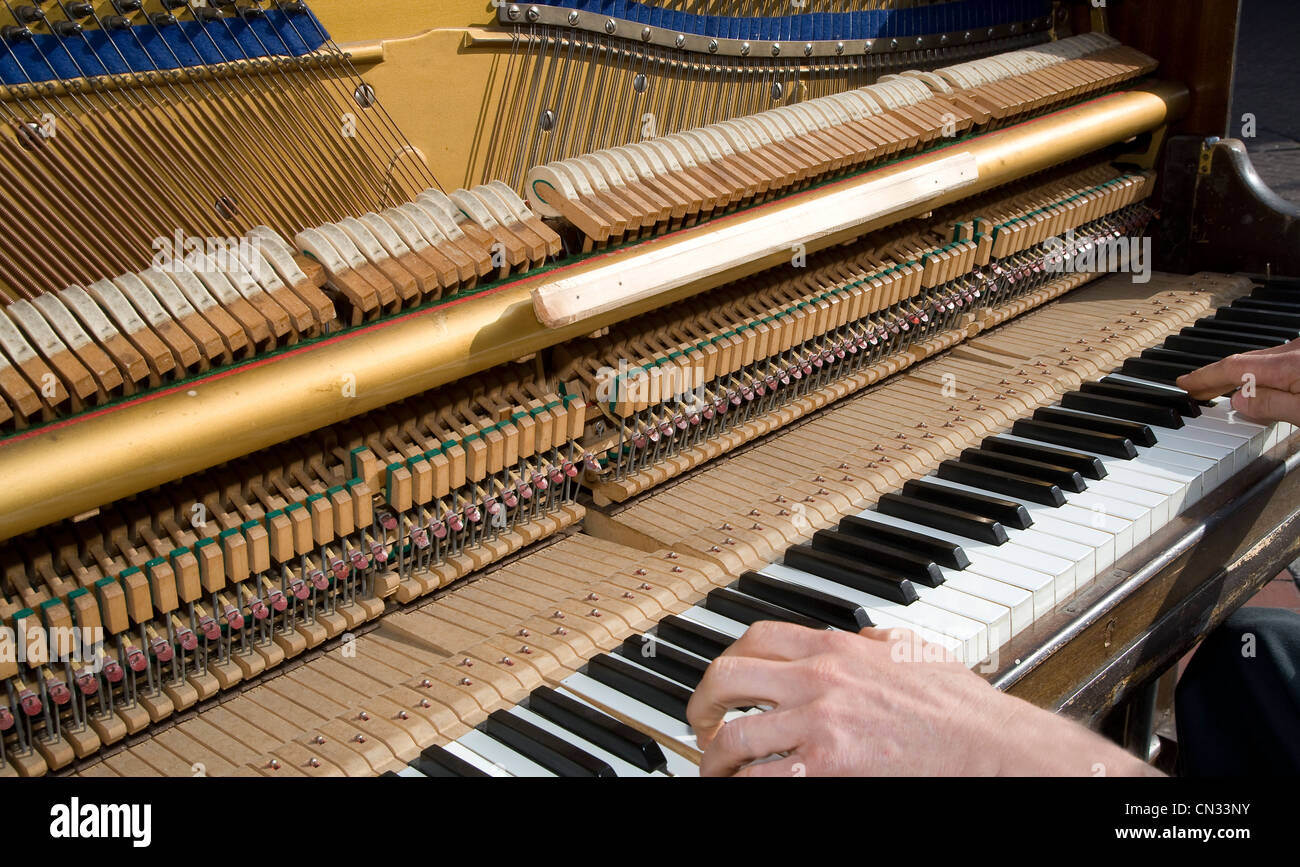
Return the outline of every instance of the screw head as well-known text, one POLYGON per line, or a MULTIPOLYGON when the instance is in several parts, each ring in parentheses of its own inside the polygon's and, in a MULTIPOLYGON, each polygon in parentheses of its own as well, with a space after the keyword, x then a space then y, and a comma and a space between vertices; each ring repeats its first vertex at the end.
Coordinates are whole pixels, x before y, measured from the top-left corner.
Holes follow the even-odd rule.
POLYGON ((686 43, 686 38, 684 34, 678 34, 675 38, 674 43, 676 48, 680 49, 684 47, 686 43))
POLYGON ((617 23, 612 19, 607 19, 604 26, 606 33, 611 35, 615 33, 617 29, 617 23))
POLYGON ((567 19, 569 24, 572 26, 577 26, 580 21, 580 15, 578 11, 574 10, 569 12, 567 19))
POLYGON ((747 56, 750 54, 752 47, 749 42, 743 42, 740 48, 740 52, 742 56, 747 56))
POLYGON ((651 40, 653 33, 652 29, 648 26, 643 28, 640 35, 643 42, 648 42, 651 40))
POLYGON ((540 9, 536 6, 530 6, 526 14, 527 18, 530 22, 535 23, 540 19, 540 9))

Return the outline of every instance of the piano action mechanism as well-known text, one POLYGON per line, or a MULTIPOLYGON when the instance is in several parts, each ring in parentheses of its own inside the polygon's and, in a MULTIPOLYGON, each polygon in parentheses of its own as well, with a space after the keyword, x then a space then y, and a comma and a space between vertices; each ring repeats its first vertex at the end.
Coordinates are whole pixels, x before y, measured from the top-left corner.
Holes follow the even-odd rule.
POLYGON ((0 243, 0 638, 0 774, 171 775, 693 775, 699 757, 683 709, 706 664, 753 620, 779 618, 821 627, 906 626, 947 648, 1003 688, 1115 731, 1145 756, 1159 678, 1179 656, 1296 553, 1293 431, 1244 423, 1171 387, 1178 373, 1243 349, 1277 345, 1300 334, 1294 249, 1220 243, 1223 210, 1250 207, 1265 224, 1295 225, 1223 133, 1231 52, 1206 50, 1235 27, 1236 3, 1197 2, 1198 13, 1155 27, 1152 5, 972 0, 783 3, 710 0, 559 0, 539 4, 227 0, 44 0, 0 9, 3 215, 0 243))

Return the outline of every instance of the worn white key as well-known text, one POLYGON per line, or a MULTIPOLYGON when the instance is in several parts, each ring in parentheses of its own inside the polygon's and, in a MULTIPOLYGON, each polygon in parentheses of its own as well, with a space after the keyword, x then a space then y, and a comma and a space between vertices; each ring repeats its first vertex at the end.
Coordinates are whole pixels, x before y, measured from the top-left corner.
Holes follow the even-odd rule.
MULTIPOLYGON (((960 658, 971 666, 988 655, 988 625, 945 610, 920 600, 904 605, 780 564, 771 564, 761 569, 765 574, 829 594, 864 608, 878 628, 909 628, 928 639, 927 632, 947 637, 960 643, 960 658)), ((915 585, 919 596, 924 587, 915 585)))
MULTIPOLYGON (((683 749, 691 755, 694 764, 698 765, 700 753, 695 733, 690 726, 580 672, 570 675, 561 682, 562 691, 575 695, 587 701, 599 710, 620 719, 649 734, 664 746, 665 755, 671 752, 680 758, 683 749)), ((679 775, 673 768, 673 763, 670 757, 670 772, 679 775)))
POLYGON ((575 747, 609 764, 618 777, 635 777, 666 776, 657 772, 647 772, 595 745, 548 719, 522 706, 508 708, 508 712, 563 740, 575 747))
MULTIPOLYGON (((662 750, 666 760, 667 775, 677 777, 698 777, 699 772, 698 765, 666 748, 662 750)), ((609 714, 601 708, 585 699, 580 695, 559 686, 556 691, 571 699, 599 712, 609 714)), ((663 742, 656 738, 657 743, 663 742)))
POLYGON ((481 771, 493 777, 508 777, 513 776, 502 767, 488 760, 457 742, 452 742, 445 745, 444 749, 481 771))
MULTIPOLYGON (((1006 528, 1009 538, 1014 533, 1019 535, 1018 540, 1044 551, 1086 564, 1076 583, 1084 583, 1113 563, 1115 556, 1114 535, 1091 528, 1089 522, 1080 527, 1079 522, 1071 522, 1060 516, 1062 507, 1051 507, 998 493, 1001 498, 1017 502, 1025 508, 1033 522, 1029 531, 1006 528), (1070 545, 1078 545, 1080 550, 1073 549, 1070 545)), ((990 494, 980 489, 936 477, 927 477, 927 482, 971 493, 990 494)))
POLYGON ((552 777, 556 775, 509 747, 499 742, 475 728, 458 738, 458 743, 504 769, 514 776, 531 777, 552 777))
POLYGON ((858 517, 868 520, 926 535, 962 546, 968 555, 979 554, 1026 568, 1052 576, 1056 601, 1060 602, 1074 590, 1075 564, 1071 561, 1022 546, 1012 542, 996 545, 941 531, 928 526, 872 511, 863 511, 858 517))

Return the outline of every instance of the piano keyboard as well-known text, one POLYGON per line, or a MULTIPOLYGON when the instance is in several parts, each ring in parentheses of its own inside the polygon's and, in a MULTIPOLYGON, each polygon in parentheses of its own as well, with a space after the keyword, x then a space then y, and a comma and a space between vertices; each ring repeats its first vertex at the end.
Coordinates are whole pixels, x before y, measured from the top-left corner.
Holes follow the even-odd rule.
POLYGON ((1090 380, 940 464, 938 470, 880 498, 875 507, 842 518, 835 530, 819 530, 808 544, 791 545, 782 558, 709 592, 702 601, 592 658, 582 669, 540 688, 515 707, 494 711, 485 722, 444 747, 430 746, 394 776, 695 776, 699 755, 684 709, 707 664, 757 620, 772 619, 825 629, 908 628, 974 667, 1075 593, 1140 542, 1156 533, 1206 494, 1294 432, 1290 424, 1257 425, 1235 417, 1225 397, 1199 404, 1169 382, 1170 378, 1228 355, 1300 337, 1300 298, 1276 291, 1258 290, 1124 361, 1119 371, 1090 380))

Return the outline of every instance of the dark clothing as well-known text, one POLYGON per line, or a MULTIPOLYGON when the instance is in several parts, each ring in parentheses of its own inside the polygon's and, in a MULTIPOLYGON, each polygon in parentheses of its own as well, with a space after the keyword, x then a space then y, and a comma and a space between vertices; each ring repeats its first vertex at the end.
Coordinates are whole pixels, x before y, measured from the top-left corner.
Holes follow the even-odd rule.
POLYGON ((1248 607, 1239 609, 1203 641, 1177 684, 1175 702, 1181 776, 1300 775, 1300 614, 1282 609, 1248 607))

